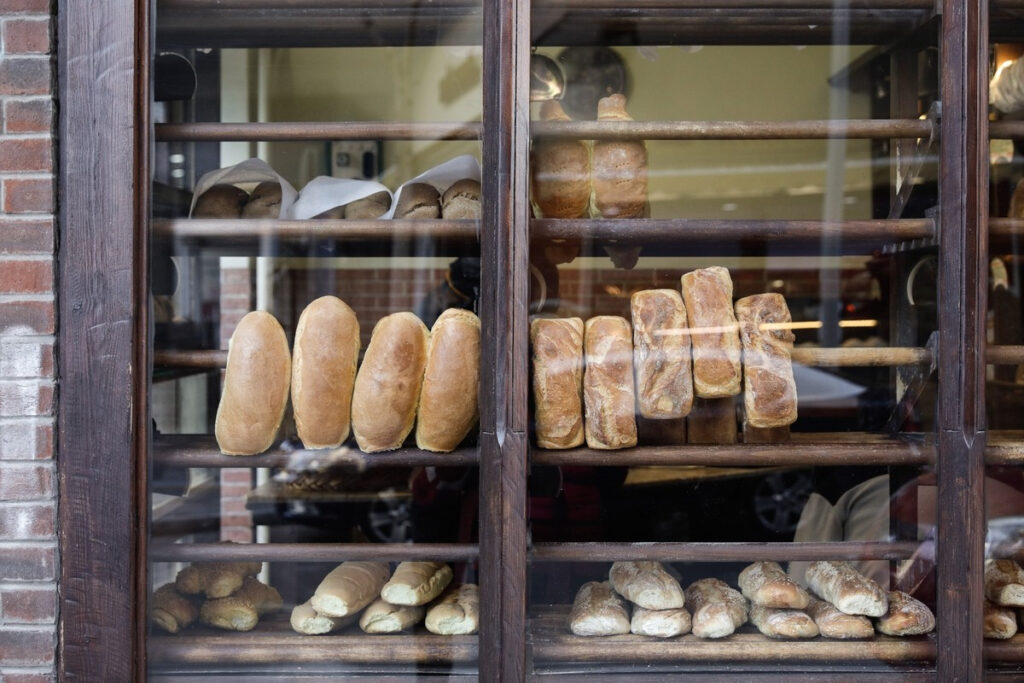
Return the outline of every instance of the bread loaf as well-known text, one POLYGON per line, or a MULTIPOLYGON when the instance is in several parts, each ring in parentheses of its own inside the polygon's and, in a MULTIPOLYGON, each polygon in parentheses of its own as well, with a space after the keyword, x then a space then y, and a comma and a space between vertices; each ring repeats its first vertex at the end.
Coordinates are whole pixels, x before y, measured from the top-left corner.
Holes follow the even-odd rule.
POLYGON ((692 631, 695 636, 702 638, 720 638, 732 634, 736 629, 747 621, 748 615, 747 601, 739 592, 731 588, 724 582, 715 578, 704 578, 693 583, 685 590, 686 608, 692 615, 692 631))
POLYGON ((924 634, 932 631, 935 626, 935 617, 929 608, 923 603, 904 592, 896 590, 888 592, 888 610, 882 617, 876 620, 875 625, 876 630, 884 634, 892 636, 907 636, 924 634))
POLYGON ((585 366, 584 377, 585 433, 588 447, 595 449, 617 449, 635 446, 637 442, 633 369, 632 338, 630 324, 623 318, 615 316, 598 316, 588 320, 585 327, 585 366))
POLYGON ((477 632, 479 623, 479 602, 478 587, 474 584, 464 584, 459 586, 450 588, 444 593, 438 601, 429 608, 426 615, 425 625, 429 632, 441 635, 469 635, 477 632))
POLYGON ((276 181, 266 181, 258 184, 248 199, 241 213, 241 217, 249 219, 258 218, 277 219, 280 215, 282 196, 282 191, 280 183, 276 181))
POLYGON ((479 182, 473 179, 466 178, 458 181, 449 187, 444 193, 441 200, 441 214, 443 219, 468 219, 479 220, 481 216, 481 186, 479 182))
POLYGON ((691 412, 687 418, 687 438, 689 444, 731 444, 737 442, 737 431, 736 400, 730 396, 725 398, 711 399, 695 398, 691 412))
POLYGON ((360 449, 367 453, 392 450, 400 448, 413 427, 424 373, 429 332, 423 323, 412 313, 405 312, 388 315, 376 324, 355 381, 352 403, 352 428, 360 449))
POLYGON ((390 209, 392 200, 390 193, 386 191, 380 191, 366 197, 356 200, 345 205, 343 209, 343 218, 350 220, 359 220, 376 219, 380 217, 390 209))
POLYGON ((200 618, 203 624, 222 629, 242 632, 252 630, 258 622, 258 612, 252 604, 245 600, 234 597, 228 597, 205 601, 200 610, 200 618))
POLYGON ((858 639, 869 638, 874 635, 874 629, 870 620, 865 616, 845 614, 829 603, 815 598, 811 598, 806 610, 807 614, 813 618, 822 637, 833 639, 858 639))
MULTIPOLYGON (((591 196, 590 152, 584 141, 572 139, 545 138, 534 141, 530 155, 531 196, 538 215, 544 218, 580 218, 586 216, 591 196)), ((544 121, 571 121, 557 100, 543 102, 540 111, 540 119, 544 121)))
POLYGON ((402 606, 390 604, 383 599, 378 598, 363 611, 359 621, 360 628, 366 633, 375 634, 382 634, 397 633, 409 629, 424 619, 425 607, 421 606, 402 606))
POLYGON ((613 590, 610 583, 591 581, 581 586, 576 595, 569 616, 569 626, 572 633, 578 636, 601 636, 625 634, 630 632, 630 621, 625 602, 613 590))
POLYGON ((293 608, 290 619, 291 626, 296 632, 308 635, 319 635, 341 630, 356 620, 358 615, 352 614, 342 617, 331 617, 320 614, 313 609, 312 604, 308 601, 293 608))
POLYGON ((743 595, 754 605, 783 609, 803 609, 808 606, 809 596, 806 591, 789 577, 777 562, 761 561, 747 566, 739 575, 738 583, 743 595))
POLYGON ((816 561, 809 565, 806 572, 806 579, 808 586, 813 593, 832 604, 842 612, 850 614, 880 617, 886 614, 888 607, 887 595, 876 582, 862 575, 846 562, 816 561))
POLYGON ((239 218, 249 198, 249 194, 236 186, 228 184, 218 184, 212 186, 198 198, 192 212, 192 218, 203 218, 226 219, 239 218))
POLYGON ((440 196, 436 188, 426 183, 408 183, 401 189, 394 215, 395 219, 428 219, 439 218, 441 214, 440 196))
POLYGON ((230 455, 251 455, 264 452, 272 445, 283 419, 288 400, 291 368, 291 360, 286 337, 281 326, 273 316, 263 311, 253 311, 244 316, 230 338, 222 392, 215 423, 215 434, 221 452, 230 455))
POLYGON ((793 321, 783 295, 775 293, 766 293, 745 297, 737 301, 735 307, 743 350, 745 420, 753 427, 765 429, 786 426, 797 420, 797 393, 792 369, 791 354, 795 337, 787 325, 793 321))
POLYGON ((670 289, 640 290, 631 296, 636 393, 638 412, 642 417, 650 419, 678 419, 688 415, 692 406, 693 395, 690 352, 690 340, 685 308, 680 293, 670 289))
POLYGON ((232 597, 248 602, 260 616, 280 610, 284 605, 280 594, 276 589, 251 576, 246 576, 241 587, 232 597))
POLYGON ((750 621, 764 635, 772 638, 787 639, 794 639, 813 638, 819 635, 819 630, 814 620, 801 610, 772 608, 761 605, 755 605, 750 608, 750 621))
POLYGON ((665 638, 678 636, 689 632, 691 627, 691 617, 688 611, 684 608, 661 610, 650 610, 639 607, 634 607, 630 623, 630 632, 636 635, 651 636, 665 638))
POLYGON ((548 449, 564 449, 578 447, 584 440, 583 405, 582 396, 584 323, 578 318, 560 319, 536 319, 531 322, 530 331, 533 362, 533 391, 535 403, 535 428, 538 447, 548 449))
POLYGON ((676 579, 669 574, 659 562, 649 561, 621 561, 613 563, 609 573, 610 584, 619 594, 631 602, 646 609, 655 610, 677 609, 684 606, 685 598, 681 587, 676 579))
POLYGON ((984 606, 983 629, 983 637, 989 639, 1009 639, 1017 633, 1018 628, 1016 616, 1013 609, 1000 606, 986 600, 984 606))
POLYGON ((199 611, 195 604, 176 590, 174 583, 168 583, 155 590, 153 595, 151 609, 151 619, 155 625, 172 634, 191 625, 197 619, 199 611))
POLYGON ((480 354, 480 320, 473 312, 461 309, 448 309, 441 314, 432 327, 427 348, 424 377, 420 394, 416 427, 416 442, 419 449, 438 452, 451 452, 462 442, 477 422, 480 354))
POLYGON ((453 575, 451 568, 443 562, 407 561, 399 564, 390 580, 384 585, 380 592, 381 597, 390 604, 398 606, 415 606, 424 605, 434 599, 445 589, 452 579, 453 575))
POLYGON ((305 309, 299 318, 295 334, 291 387, 292 405, 298 436, 306 448, 337 448, 349 437, 352 394, 360 346, 359 323, 353 310, 341 300, 332 296, 324 296, 313 301, 305 309))
POLYGON ((1010 559, 990 560, 986 561, 984 578, 985 588, 985 596, 991 601, 998 605, 1009 606, 1024 606, 1024 571, 1018 563, 1010 559))
POLYGON ((206 562, 192 564, 181 569, 176 576, 175 585, 178 591, 187 595, 203 594, 208 598, 221 598, 230 596, 241 588, 246 577, 254 576, 260 572, 263 563, 257 562, 206 562))
POLYGON ((709 267, 687 273, 682 276, 682 291, 691 337, 693 364, 693 379, 695 396, 703 398, 719 398, 739 395, 741 386, 741 347, 732 300, 732 281, 728 270, 721 267, 709 267))
MULTIPOLYGON (((592 166, 593 199, 596 210, 605 218, 641 218, 648 216, 647 152, 643 140, 611 140, 594 142, 591 162, 592 166)), ((633 121, 625 108, 626 100, 625 95, 615 94, 598 100, 597 121, 633 121)))
POLYGON ((374 600, 389 577, 389 564, 382 562, 349 561, 343 563, 329 573, 320 583, 310 601, 311 607, 320 614, 333 617, 342 617, 357 612, 374 600))

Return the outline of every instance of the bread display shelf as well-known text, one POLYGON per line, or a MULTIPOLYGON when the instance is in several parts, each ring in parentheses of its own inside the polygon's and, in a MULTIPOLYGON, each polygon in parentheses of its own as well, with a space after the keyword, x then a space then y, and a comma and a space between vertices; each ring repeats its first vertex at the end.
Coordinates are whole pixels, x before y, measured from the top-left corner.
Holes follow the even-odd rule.
POLYGON ((998 662, 1024 662, 1024 634, 1018 634, 1009 639, 1003 640, 985 640, 983 647, 984 657, 987 663, 998 662))
POLYGON ((848 542, 775 542, 771 543, 715 542, 569 543, 536 543, 530 551, 530 558, 536 562, 610 562, 628 560, 649 560, 667 562, 730 562, 775 561, 779 562, 825 560, 842 560, 857 561, 869 559, 897 560, 910 558, 919 547, 917 542, 848 542))
MULTIPOLYGON (((1000 121, 993 121, 989 123, 989 137, 992 139, 1009 139, 1024 138, 1024 121, 1016 120, 1002 120, 1000 121)), ((1002 5, 1005 3, 998 3, 1002 5)))
POLYGON ((480 138, 482 128, 479 122, 412 122, 369 121, 363 122, 252 122, 227 123, 215 122, 155 124, 155 140, 159 142, 168 141, 301 141, 346 140, 476 140, 480 138))
POLYGON ((987 465, 1015 465, 1024 464, 1024 430, 994 430, 989 432, 985 452, 985 460, 987 465))
POLYGON ((395 561, 418 560, 451 561, 474 561, 478 555, 478 546, 470 544, 438 543, 345 543, 276 543, 272 544, 252 543, 216 543, 194 544, 154 543, 150 545, 150 560, 156 562, 250 561, 269 562, 340 562, 350 560, 395 561))
POLYGON ((535 121, 531 123, 531 135, 535 138, 567 138, 597 140, 712 140, 859 139, 926 138, 934 136, 935 125, 932 121, 916 119, 857 119, 851 120, 732 121, 535 121))
POLYGON ((1024 345, 993 345, 987 347, 985 356, 987 363, 995 365, 1014 365, 1024 363, 1024 345))
POLYGON ((461 448, 449 453, 435 453, 413 448, 404 448, 393 451, 370 454, 363 453, 354 447, 322 450, 285 449, 278 447, 260 455, 250 456, 231 456, 220 453, 213 435, 161 435, 154 438, 152 456, 154 464, 176 467, 282 467, 296 472, 319 471, 331 468, 346 467, 361 470, 380 467, 467 466, 478 464, 477 448, 461 448))

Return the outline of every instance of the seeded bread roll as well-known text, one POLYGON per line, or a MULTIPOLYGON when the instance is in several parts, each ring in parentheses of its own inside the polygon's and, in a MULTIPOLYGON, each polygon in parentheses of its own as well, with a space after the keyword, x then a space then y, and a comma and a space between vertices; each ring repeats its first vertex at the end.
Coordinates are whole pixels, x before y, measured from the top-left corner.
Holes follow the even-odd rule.
POLYGON ((739 395, 741 387, 741 347, 732 299, 733 287, 729 271, 721 267, 709 267, 687 273, 682 276, 682 291, 690 332, 693 363, 694 396, 705 398, 719 398, 739 395))
POLYGON ((349 561, 343 563, 329 573, 320 583, 310 601, 311 606, 320 614, 333 617, 343 617, 357 612, 374 600, 389 577, 388 563, 379 562, 349 561))
POLYGON ((533 364, 533 391, 535 402, 535 427, 538 447, 548 449, 564 449, 578 447, 584 440, 583 402, 582 397, 584 323, 578 318, 560 319, 536 319, 531 322, 530 330, 533 364))
POLYGON ((888 610, 882 617, 876 620, 875 625, 876 630, 884 634, 894 636, 906 636, 919 635, 930 632, 935 628, 935 617, 929 608, 923 603, 903 591, 889 591, 888 596, 888 610))
POLYGON ((626 609, 626 604, 612 588, 610 583, 591 581, 582 585, 577 593, 569 617, 569 626, 572 633, 578 636, 600 636, 626 634, 630 632, 630 619, 626 609))
POLYGON ((986 599, 984 606, 984 638, 991 639, 1009 639, 1017 633, 1018 628, 1016 616, 1013 609, 996 605, 986 599))
POLYGON ((226 630, 242 632, 252 630, 258 622, 258 613, 255 607, 248 601, 234 597, 228 597, 205 601, 200 610, 200 618, 203 624, 226 630))
POLYGON ((480 354, 480 322, 478 317, 470 311, 461 309, 448 309, 439 316, 431 330, 426 355, 425 370, 419 401, 416 434, 417 448, 438 452, 451 452, 462 442, 477 422, 480 354))
MULTIPOLYGON (((578 218, 587 216, 591 193, 590 151, 584 141, 571 139, 548 138, 535 140, 531 152, 531 196, 539 216, 545 218, 578 218)), ((571 121, 558 101, 551 100, 543 103, 540 110, 540 119, 544 121, 571 121)))
POLYGON ((793 321, 783 295, 775 293, 767 293, 745 297, 737 301, 735 307, 743 350, 745 420, 753 427, 762 429, 782 427, 793 423, 797 418, 797 394, 791 359, 794 337, 792 331, 784 326, 793 321))
POLYGON ((249 199, 249 194, 236 186, 228 184, 218 184, 212 186, 198 198, 192 212, 192 218, 205 218, 228 219, 241 217, 244 207, 249 199))
POLYGON ((638 291, 631 296, 636 391, 638 412, 645 419, 679 419, 689 414, 692 406, 693 396, 690 349, 690 339, 685 309, 680 292, 668 289, 638 291))
POLYGON ((374 219, 378 218, 384 214, 390 209, 392 200, 390 193, 386 191, 381 191, 351 202, 343 207, 343 217, 350 220, 369 219, 374 219))
POLYGON ((363 611, 359 621, 360 628, 365 632, 371 634, 381 634, 398 633, 414 626, 423 620, 426 608, 422 606, 402 606, 390 604, 383 599, 378 598, 363 611))
POLYGON ((291 387, 292 405, 298 436, 307 449, 337 448, 349 437, 352 394, 360 347, 359 324, 354 311, 340 299, 332 296, 325 296, 312 301, 300 316, 295 333, 291 387))
POLYGON ((806 610, 807 614, 813 618, 822 636, 831 639, 860 639, 869 638, 874 635, 874 629, 870 620, 865 616, 845 614, 828 602, 811 598, 806 610))
POLYGON ((320 614, 313 609, 312 604, 308 601, 294 607, 291 614, 290 623, 292 627, 296 632, 308 635, 320 635, 340 630, 357 620, 358 614, 352 614, 342 617, 331 617, 320 614))
POLYGON ((886 614, 888 607, 888 600, 886 594, 876 582, 862 575, 846 562, 816 561, 809 565, 806 572, 806 579, 808 586, 814 594, 831 603, 843 613, 879 617, 886 614))
MULTIPOLYGON (((643 140, 612 140, 594 142, 591 162, 592 166, 593 199, 596 210, 605 218, 643 218, 648 212, 647 151, 643 140)), ((626 99, 624 95, 615 94, 598 101, 597 115, 598 121, 633 121, 625 109, 626 99)))
POLYGON ((441 202, 442 219, 472 219, 479 220, 481 216, 481 186, 478 181, 468 178, 457 181, 444 192, 441 202))
POLYGON ((737 443, 737 433, 736 400, 732 397, 713 399, 694 398, 692 411, 687 417, 687 438, 689 444, 728 444, 737 443))
POLYGON ((449 588, 435 604, 430 607, 426 614, 425 625, 429 632, 441 635, 468 635, 476 633, 479 625, 479 602, 478 587, 474 584, 464 584, 457 587, 449 588))
POLYGON ((276 219, 280 216, 282 193, 280 182, 266 181, 258 184, 250 196, 241 213, 241 217, 249 219, 256 218, 276 219))
POLYGON ((259 615, 263 615, 280 610, 283 606, 283 601, 278 591, 273 587, 263 583, 254 577, 249 576, 244 579, 242 587, 235 593, 231 597, 245 601, 252 605, 259 615))
POLYGON ((199 611, 195 604, 176 590, 174 583, 167 583, 155 590, 153 594, 151 613, 151 619, 155 625, 170 633, 176 633, 192 624, 198 617, 199 611))
POLYGON ((641 607, 634 607, 630 623, 630 630, 632 634, 665 638, 678 636, 689 632, 691 627, 691 617, 688 611, 684 608, 661 610, 648 610, 641 607))
POLYGON ((623 318, 615 316, 598 316, 587 320, 584 339, 586 356, 584 376, 585 434, 588 447, 595 449, 617 449, 635 446, 637 442, 631 325, 623 318))
POLYGON ((260 572, 263 563, 257 562, 204 562, 189 565, 180 570, 176 576, 175 585, 178 591, 187 595, 204 595, 208 598, 221 598, 230 596, 241 588, 246 577, 254 576, 260 572))
POLYGON ((368 453, 392 450, 400 448, 413 427, 424 373, 429 333, 424 324, 412 313, 402 312, 387 316, 376 324, 355 381, 352 402, 352 428, 360 449, 368 453))
POLYGON ((610 583, 617 592, 632 603, 649 610, 679 609, 685 605, 685 597, 678 581, 665 570, 661 563, 653 561, 621 561, 613 563, 609 573, 610 583))
POLYGON ((750 607, 750 621, 764 635, 772 638, 783 639, 798 639, 813 638, 819 635, 819 630, 813 619, 802 611, 791 609, 780 609, 757 605, 750 607))
POLYGON ((453 575, 451 568, 443 562, 407 561, 399 564, 390 580, 384 585, 380 592, 381 597, 390 604, 400 606, 415 606, 424 605, 434 599, 445 589, 452 579, 453 575))
POLYGON ((272 445, 283 419, 288 400, 291 369, 291 359, 284 331, 273 316, 263 311, 253 311, 244 316, 236 328, 229 342, 227 362, 222 392, 215 423, 216 439, 222 453, 229 455, 252 455, 264 452, 272 445))
POLYGON ((998 605, 1009 606, 1024 606, 1024 570, 1017 562, 1007 559, 986 561, 984 578, 986 598, 998 605))
POLYGON ((724 582, 715 578, 704 578, 693 583, 685 590, 686 608, 692 615, 692 631, 695 636, 702 638, 721 638, 732 634, 736 629, 747 621, 748 615, 747 601, 739 592, 731 588, 724 582))
POLYGON ((426 183, 413 183, 405 185, 402 189, 394 215, 395 219, 424 219, 439 218, 441 214, 440 196, 436 188, 426 183))
POLYGON ((761 561, 749 565, 739 575, 738 584, 744 596, 754 605, 782 609, 803 609, 808 606, 809 596, 805 590, 790 578, 777 562, 761 561))

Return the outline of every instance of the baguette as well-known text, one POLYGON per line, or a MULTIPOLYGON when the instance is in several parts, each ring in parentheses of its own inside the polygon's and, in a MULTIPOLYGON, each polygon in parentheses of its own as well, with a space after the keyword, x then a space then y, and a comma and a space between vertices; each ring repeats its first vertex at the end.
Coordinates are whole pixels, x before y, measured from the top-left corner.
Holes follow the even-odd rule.
POLYGON ((797 418, 797 393, 791 358, 794 334, 787 326, 793 320, 783 295, 774 292, 744 297, 736 302, 735 308, 743 351, 744 395, 745 421, 755 428, 764 429, 783 427, 793 423, 797 418))
POLYGON ((689 444, 729 444, 736 443, 738 435, 737 429, 736 402, 732 397, 711 399, 695 398, 692 411, 687 418, 687 438, 689 444))
POLYGON ((478 317, 470 311, 452 308, 443 312, 432 327, 426 353, 424 376, 420 392, 416 428, 416 444, 419 449, 437 452, 451 452, 462 442, 477 422, 480 354, 480 322, 478 317))
POLYGON ((312 608, 321 615, 333 617, 343 617, 357 612, 374 600, 389 577, 389 564, 382 562, 349 561, 343 563, 329 573, 320 583, 310 601, 312 608))
POLYGON ((688 322, 692 337, 693 379, 695 396, 703 398, 721 398, 740 394, 742 373, 741 358, 741 345, 732 300, 733 286, 729 271, 721 267, 709 267, 687 273, 682 276, 682 290, 688 322))
POLYGON ((474 584, 464 584, 460 586, 449 588, 434 605, 430 607, 426 614, 425 625, 429 632, 441 635, 468 635, 476 633, 479 625, 479 602, 478 587, 474 584))
POLYGON ((424 605, 440 595, 453 578, 453 572, 447 564, 439 562, 401 562, 390 579, 382 588, 380 592, 381 597, 390 604, 398 606, 415 606, 424 605))
POLYGON ((743 595, 754 605, 772 608, 787 609, 803 609, 807 607, 810 598, 805 590, 790 578, 777 562, 754 562, 744 569, 739 575, 738 583, 743 595))
POLYGON ((833 639, 860 639, 869 638, 874 635, 874 629, 870 620, 865 616, 845 614, 828 602, 811 598, 806 611, 813 619, 823 637, 833 639))
POLYGON ((640 607, 650 610, 662 610, 683 608, 685 601, 685 596, 677 580, 669 574, 659 562, 649 561, 622 561, 613 563, 608 575, 612 587, 623 597, 640 607))
POLYGON ((750 622, 764 635, 772 638, 787 639, 796 639, 813 638, 819 635, 819 628, 811 617, 802 611, 791 609, 781 609, 757 605, 753 605, 750 610, 750 622))
POLYGON ((424 619, 425 607, 421 606, 402 606, 390 604, 383 599, 378 598, 363 611, 359 621, 360 628, 365 632, 371 634, 382 634, 397 633, 409 629, 424 619))
POLYGON ((290 619, 291 626, 296 632, 308 635, 320 635, 340 630, 354 622, 357 618, 357 614, 351 614, 344 617, 331 617, 320 614, 314 610, 309 600, 308 601, 300 605, 297 605, 293 608, 290 619))
POLYGON ((879 617, 885 615, 888 609, 888 600, 886 594, 876 582, 862 575, 846 562, 816 561, 809 565, 806 572, 806 581, 811 591, 821 598, 831 603, 843 613, 879 617))
POLYGON ((153 594, 151 613, 151 619, 155 625, 172 634, 191 625, 198 617, 199 611, 194 603, 177 591, 173 583, 167 583, 155 590, 153 594))
POLYGON ((635 446, 637 442, 637 430, 635 416, 635 398, 632 356, 632 342, 630 324, 623 318, 615 316, 598 316, 587 320, 584 339, 586 360, 584 375, 585 434, 588 447, 595 449, 617 449, 635 446))
POLYGON ((631 297, 636 391, 638 412, 645 419, 676 419, 685 417, 691 411, 693 396, 690 351, 690 341, 685 309, 682 298, 677 291, 669 289, 636 291, 631 297))
POLYGON ((986 597, 995 604, 1005 606, 1024 606, 1024 571, 1018 563, 1010 559, 986 560, 984 579, 986 597))
POLYGON ((747 621, 748 615, 747 601, 739 592, 731 588, 724 582, 715 578, 705 578, 692 583, 685 591, 686 607, 692 614, 692 631, 695 636, 702 638, 720 638, 732 634, 736 629, 747 621))
POLYGON ((536 319, 531 322, 530 332, 533 360, 533 391, 535 403, 535 427, 538 448, 564 449, 577 447, 584 442, 583 401, 582 396, 584 323, 578 318, 560 319, 536 319))
POLYGON ((688 611, 684 608, 661 610, 650 610, 639 607, 634 607, 630 623, 630 632, 636 635, 651 636, 665 638, 678 636, 688 633, 691 628, 691 617, 688 611))
POLYGON ((984 606, 983 637, 987 639, 1008 639, 1014 636, 1018 631, 1017 619, 1013 609, 1000 606, 986 600, 984 606))
POLYGON ((216 628, 227 630, 243 632, 252 630, 258 622, 258 612, 250 602, 236 597, 227 597, 205 601, 200 610, 200 618, 203 623, 216 628))
POLYGON ((630 633, 630 621, 625 602, 612 588, 610 583, 591 581, 581 586, 576 595, 569 617, 569 626, 572 633, 577 636, 601 636, 625 634, 630 633))
POLYGON ((935 617, 929 608, 923 603, 904 592, 896 590, 888 592, 888 610, 882 617, 876 620, 875 625, 876 630, 884 634, 892 636, 908 636, 925 634, 932 631, 935 627, 935 617))

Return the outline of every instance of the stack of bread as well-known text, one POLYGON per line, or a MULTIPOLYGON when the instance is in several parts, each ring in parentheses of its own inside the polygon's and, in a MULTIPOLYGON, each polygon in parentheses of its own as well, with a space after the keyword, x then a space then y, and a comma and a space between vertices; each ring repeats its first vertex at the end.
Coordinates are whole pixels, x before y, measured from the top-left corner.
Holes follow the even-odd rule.
POLYGON ((416 444, 421 449, 445 453, 454 450, 476 424, 480 347, 480 321, 474 313, 461 309, 445 310, 429 331, 415 315, 406 311, 386 316, 376 324, 361 366, 357 369, 360 347, 359 325, 353 310, 337 297, 325 296, 311 302, 299 317, 291 357, 283 328, 271 314, 261 311, 250 312, 240 322, 230 340, 223 389, 214 429, 221 452, 232 455, 254 455, 271 447, 284 419, 290 393, 298 437, 307 449, 337 448, 353 433, 360 449, 369 453, 398 449, 416 425, 416 444))
POLYGON ((479 598, 476 584, 449 586, 453 576, 451 568, 445 563, 422 561, 401 562, 392 576, 387 563, 351 561, 340 564, 325 577, 309 600, 293 609, 290 626, 297 632, 309 635, 319 635, 338 631, 358 620, 360 628, 368 634, 390 634, 405 631, 424 621, 428 631, 442 635, 457 635, 472 634, 477 631, 479 618, 479 598))
POLYGON ((829 638, 834 639, 869 638, 875 631, 896 637, 929 633, 935 626, 934 616, 925 605, 902 591, 885 591, 844 562, 812 562, 807 572, 808 587, 817 599, 790 578, 776 562, 755 562, 739 573, 739 592, 718 578, 705 578, 694 582, 684 590, 660 563, 647 561, 613 563, 607 582, 589 582, 579 589, 568 619, 571 632, 582 637, 627 634, 672 637, 692 632, 695 637, 712 639, 729 636, 749 620, 765 636, 781 639, 829 638), (631 617, 626 602, 633 605, 631 617))
POLYGON ((482 187, 478 181, 470 178, 464 178, 452 184, 441 194, 433 184, 419 182, 406 184, 401 189, 394 215, 395 219, 480 219, 482 214, 480 196, 482 187))
POLYGON ((584 444, 593 449, 620 449, 638 444, 638 425, 649 427, 678 424, 685 419, 690 443, 732 443, 738 438, 734 399, 744 388, 744 439, 754 443, 788 438, 788 426, 797 419, 797 395, 791 360, 793 336, 788 324, 793 322, 783 295, 770 293, 747 296, 733 303, 731 277, 724 267, 708 267, 682 275, 680 291, 665 289, 638 291, 631 298, 631 322, 620 316, 597 316, 589 320, 537 318, 531 324, 536 435, 539 448, 568 449, 584 444))
POLYGON ((214 185, 198 197, 191 217, 196 218, 234 219, 241 218, 264 218, 275 219, 279 217, 281 209, 282 191, 280 182, 266 181, 258 184, 251 194, 235 185, 223 183, 214 185))
POLYGON ((991 559, 986 561, 984 578, 985 590, 984 623, 984 637, 994 639, 1009 639, 1017 633, 1018 625, 1015 608, 1024 608, 1024 568, 1012 559, 991 559))
POLYGON ((198 620, 207 625, 231 631, 248 631, 254 628, 262 615, 280 610, 283 604, 280 594, 274 588, 259 581, 256 577, 262 567, 261 562, 207 562, 191 564, 178 572, 175 582, 163 585, 154 592, 151 619, 157 626, 170 633, 176 633, 198 620))

